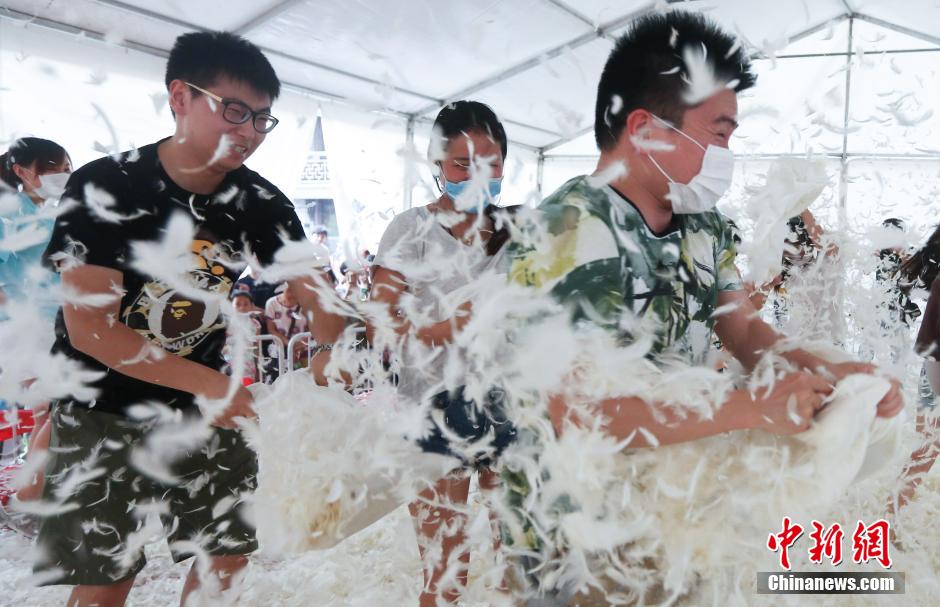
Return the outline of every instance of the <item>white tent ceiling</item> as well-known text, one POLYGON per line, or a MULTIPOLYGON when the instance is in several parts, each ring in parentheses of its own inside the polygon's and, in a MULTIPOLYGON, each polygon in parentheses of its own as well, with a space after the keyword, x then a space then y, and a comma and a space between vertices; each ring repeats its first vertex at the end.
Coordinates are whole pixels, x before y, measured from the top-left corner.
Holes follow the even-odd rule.
POLYGON ((852 45, 849 21, 861 27, 875 25, 890 33, 866 40, 864 51, 891 52, 925 49, 940 50, 940 0, 734 0, 641 2, 636 0, 406 0, 390 2, 383 0, 287 0, 260 2, 253 0, 125 0, 6 0, 0 11, 0 18, 31 27, 51 28, 154 55, 165 56, 178 34, 198 29, 226 29, 239 32, 263 48, 289 89, 362 107, 392 112, 420 121, 428 121, 446 100, 468 97, 491 103, 506 123, 512 141, 543 151, 590 154, 590 136, 584 136, 592 122, 596 82, 614 39, 635 16, 669 7, 687 7, 704 11, 740 35, 756 57, 801 57, 825 55, 843 63, 852 45))

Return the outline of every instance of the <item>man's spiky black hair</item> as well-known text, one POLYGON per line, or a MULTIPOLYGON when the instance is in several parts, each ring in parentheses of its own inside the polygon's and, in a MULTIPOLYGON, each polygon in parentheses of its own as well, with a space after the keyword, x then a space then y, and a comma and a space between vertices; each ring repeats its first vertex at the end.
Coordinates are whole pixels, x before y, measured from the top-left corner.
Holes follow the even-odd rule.
POLYGON ((756 80, 746 53, 733 36, 722 30, 717 24, 697 12, 672 11, 641 17, 619 38, 605 65, 598 88, 595 117, 595 139, 601 151, 615 147, 625 126, 627 116, 636 109, 647 109, 680 127, 687 106, 682 99, 689 70, 683 57, 683 49, 690 48, 696 52, 703 50, 717 77, 738 92, 753 86, 756 80))

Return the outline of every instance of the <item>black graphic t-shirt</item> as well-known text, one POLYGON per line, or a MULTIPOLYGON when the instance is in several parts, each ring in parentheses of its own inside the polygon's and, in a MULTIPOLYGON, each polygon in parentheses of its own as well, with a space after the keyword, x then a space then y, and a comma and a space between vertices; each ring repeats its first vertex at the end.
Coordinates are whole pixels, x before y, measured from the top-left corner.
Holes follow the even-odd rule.
MULTIPOLYGON (((305 241, 304 231, 289 199, 268 181, 244 166, 229 173, 213 195, 199 195, 186 191, 169 179, 157 155, 158 142, 115 157, 107 157, 87 164, 72 174, 62 199, 74 205, 58 218, 45 255, 49 264, 60 267, 75 260, 120 271, 123 275, 123 293, 118 320, 160 348, 217 370, 223 366, 226 321, 218 305, 178 292, 165 282, 134 267, 133 243, 158 243, 166 237, 168 224, 176 214, 186 214, 195 226, 187 284, 227 297, 250 254, 266 265, 271 263, 277 250, 288 240, 305 241)), ((193 409, 193 395, 131 378, 76 350, 69 341, 61 308, 56 319, 56 350, 106 375, 91 385, 100 392, 95 400, 76 404, 111 413, 123 413, 128 406, 145 402, 161 402, 178 409, 193 409)))

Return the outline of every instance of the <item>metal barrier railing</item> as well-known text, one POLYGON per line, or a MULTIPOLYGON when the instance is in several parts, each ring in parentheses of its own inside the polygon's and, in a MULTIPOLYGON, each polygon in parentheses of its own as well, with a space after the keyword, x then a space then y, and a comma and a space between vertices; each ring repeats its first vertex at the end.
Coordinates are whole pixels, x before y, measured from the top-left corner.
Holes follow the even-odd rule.
MULTIPOLYGON (((302 359, 308 363, 311 357, 312 349, 316 346, 316 342, 312 339, 312 335, 310 331, 298 333, 288 339, 287 354, 289 360, 293 363, 294 357, 293 352, 297 344, 304 342, 306 349, 306 355, 302 359)), ((291 363, 291 369, 293 366, 291 363)))
MULTIPOLYGON (((263 374, 269 360, 276 359, 277 363, 277 377, 281 376, 294 368, 294 361, 298 358, 304 362, 303 366, 307 365, 313 356, 317 343, 313 338, 312 333, 308 331, 292 335, 285 347, 283 343, 278 337, 271 335, 262 335, 252 338, 253 346, 251 351, 256 352, 256 364, 259 372, 263 374), (305 347, 304 356, 297 357, 293 354, 299 343, 305 347), (273 347, 266 348, 265 343, 273 347)), ((361 339, 356 343, 362 343, 361 339)))
POLYGON ((306 344, 306 355, 303 360, 309 360, 312 350, 315 345, 310 332, 302 332, 291 337, 286 346, 279 337, 268 334, 255 336, 250 339, 248 355, 253 357, 260 381, 274 380, 293 368, 294 357, 293 353, 298 344, 302 343, 306 344), (271 364, 276 363, 272 374, 271 364))
POLYGON ((274 335, 266 334, 250 337, 247 355, 252 359, 257 376, 250 379, 254 380, 269 383, 293 369, 295 358, 292 354, 298 343, 306 343, 306 355, 303 360, 309 360, 312 350, 315 345, 310 332, 304 332, 293 335, 286 346, 280 338, 274 335))
POLYGON ((250 340, 252 344, 248 351, 255 356, 256 367, 261 380, 263 381, 268 368, 268 362, 276 362, 277 376, 282 376, 286 371, 286 367, 284 345, 280 338, 273 335, 268 334, 255 336, 250 340))

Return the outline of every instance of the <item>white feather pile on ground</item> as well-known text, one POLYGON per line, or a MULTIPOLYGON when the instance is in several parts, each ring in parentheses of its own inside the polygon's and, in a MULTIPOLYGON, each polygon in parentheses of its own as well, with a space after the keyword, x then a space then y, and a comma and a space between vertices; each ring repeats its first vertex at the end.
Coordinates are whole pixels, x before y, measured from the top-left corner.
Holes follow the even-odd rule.
MULTIPOLYGON (((247 606, 310 607, 373 607, 377 605, 403 606, 417 605, 422 578, 420 561, 412 519, 406 508, 400 508, 366 529, 331 549, 311 551, 280 560, 255 555, 240 586, 241 596, 238 605, 247 606)), ((31 552, 29 544, 15 533, 0 528, 0 607, 58 607, 65 604, 71 588, 62 586, 36 588, 31 585, 31 552)), ((174 565, 165 542, 146 546, 148 563, 138 577, 127 604, 137 607, 169 607, 178 605, 180 590, 192 561, 174 565)), ((488 570, 492 568, 492 541, 474 550, 470 581, 464 600, 465 607, 510 607, 486 581, 488 570)), ((472 521, 486 516, 477 495, 472 494, 470 508, 472 521)), ((199 596, 189 607, 218 607, 220 600, 199 596)))
POLYGON ((272 386, 253 386, 259 418, 258 430, 249 433, 252 445, 259 453, 259 485, 253 499, 255 519, 264 550, 272 554, 329 548, 416 497, 418 493, 444 476, 459 464, 457 459, 421 451, 414 440, 422 429, 422 410, 399 408, 392 391, 378 391, 361 401, 341 390, 317 386, 307 371, 296 371, 283 376, 272 386))
MULTIPOLYGON (((379 524, 331 550, 308 552, 283 561, 257 557, 253 559, 243 583, 240 605, 251 606, 276 605, 285 607, 330 606, 371 607, 375 605, 416 605, 421 581, 420 562, 411 520, 407 510, 403 509, 382 520, 379 524)), ((0 530, 0 605, 26 607, 60 606, 65 604, 70 588, 62 586, 35 588, 29 584, 31 564, 29 545, 20 537, 6 530, 0 530)), ((140 574, 127 604, 139 607, 178 606, 180 590, 192 561, 174 565, 164 542, 147 546, 148 564, 140 574)), ((207 607, 220 604, 207 599, 195 603, 193 607, 207 607)))
MULTIPOLYGON (((400 509, 331 550, 309 552, 286 559, 254 558, 242 586, 241 606, 275 605, 286 607, 371 607, 375 605, 416 605, 421 582, 421 568, 412 521, 406 509, 400 509)), ((935 522, 940 519, 940 472, 933 471, 912 501, 893 521, 899 540, 892 546, 893 570, 907 573, 906 595, 854 596, 821 595, 813 597, 812 604, 827 607, 873 606, 934 607, 940 586, 936 573, 940 568, 940 532, 935 522)), ((806 596, 754 595, 755 572, 776 570, 776 556, 764 550, 761 559, 727 570, 722 576, 703 580, 693 593, 679 602, 684 605, 807 605, 806 596)), ((30 585, 31 555, 29 545, 14 533, 0 529, 0 606, 58 607, 64 604, 70 589, 62 586, 37 588, 30 585)), ((137 607, 169 607, 178 605, 179 592, 191 562, 173 564, 164 543, 147 546, 148 561, 127 602, 137 607)), ((884 515, 884 496, 891 487, 890 482, 860 485, 856 493, 847 497, 825 522, 853 524, 856 519, 871 521, 884 515)), ((466 607, 491 607, 499 604, 492 594, 486 594, 475 585, 482 572, 472 567, 466 607)), ((794 570, 826 571, 832 568, 807 564, 805 539, 790 553, 794 570)), ((836 571, 866 570, 877 571, 881 566, 858 567, 844 562, 836 571)), ((766 534, 752 540, 759 548, 766 539, 766 534)), ((474 563, 487 564, 474 552, 474 563)))

